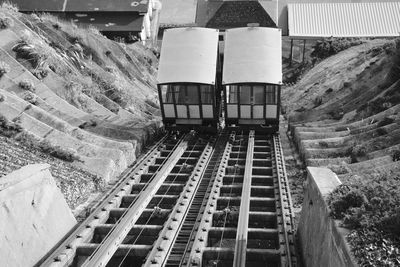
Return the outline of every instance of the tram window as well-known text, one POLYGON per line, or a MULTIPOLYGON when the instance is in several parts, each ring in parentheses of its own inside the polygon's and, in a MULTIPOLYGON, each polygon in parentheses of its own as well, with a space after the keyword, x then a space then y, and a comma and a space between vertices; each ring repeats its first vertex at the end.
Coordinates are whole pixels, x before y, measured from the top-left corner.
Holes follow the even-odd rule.
POLYGON ((267 85, 266 88, 266 104, 276 104, 276 94, 275 85, 267 85))
POLYGON ((229 85, 231 86, 227 86, 227 90, 229 91, 228 96, 227 103, 234 104, 238 103, 238 96, 237 98, 238 90, 238 86, 236 85, 229 85))
POLYGON ((199 103, 198 86, 196 85, 188 85, 186 88, 186 103, 189 104, 197 104, 199 103))
POLYGON ((212 87, 209 85, 201 85, 201 100, 202 104, 211 104, 213 103, 212 94, 212 87))
POLYGON ((264 98, 264 86, 260 85, 254 85, 253 88, 253 103, 256 104, 264 104, 263 100, 264 98))
POLYGON ((185 104, 186 102, 186 87, 183 85, 175 85, 172 87, 174 87, 176 99, 176 103, 179 104, 185 104))
POLYGON ((251 92, 251 87, 247 85, 241 85, 240 88, 240 104, 250 104, 251 92))
POLYGON ((162 99, 163 103, 173 103, 173 95, 174 95, 172 86, 168 85, 161 85, 161 89, 162 99))

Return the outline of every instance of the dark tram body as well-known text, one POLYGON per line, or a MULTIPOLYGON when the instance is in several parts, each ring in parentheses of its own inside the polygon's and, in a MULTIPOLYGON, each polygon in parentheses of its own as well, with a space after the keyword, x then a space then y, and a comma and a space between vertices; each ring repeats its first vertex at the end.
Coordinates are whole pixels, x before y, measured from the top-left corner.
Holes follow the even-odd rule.
POLYGON ((276 28, 254 27, 236 28, 226 30, 223 46, 223 63, 219 62, 218 40, 219 30, 193 27, 169 29, 165 31, 162 45, 158 76, 158 88, 164 125, 167 130, 197 131, 215 133, 220 129, 221 114, 225 116, 223 126, 233 129, 257 130, 265 132, 274 133, 279 130, 280 100, 282 73, 281 30, 276 28), (225 112, 220 112, 222 104, 225 112), (220 99, 223 91, 224 98, 220 99))
POLYGON ((167 130, 181 130, 185 131, 192 130, 210 132, 217 132, 220 115, 220 97, 221 91, 217 81, 218 47, 218 30, 192 27, 194 28, 182 28, 168 29, 164 33, 159 66, 158 77, 158 88, 163 119, 164 124, 167 130))
POLYGON ((224 57, 222 82, 225 98, 225 123, 227 127, 236 127, 274 132, 278 131, 279 127, 280 101, 280 92, 282 80, 281 45, 281 30, 276 28, 250 27, 225 30, 224 57))

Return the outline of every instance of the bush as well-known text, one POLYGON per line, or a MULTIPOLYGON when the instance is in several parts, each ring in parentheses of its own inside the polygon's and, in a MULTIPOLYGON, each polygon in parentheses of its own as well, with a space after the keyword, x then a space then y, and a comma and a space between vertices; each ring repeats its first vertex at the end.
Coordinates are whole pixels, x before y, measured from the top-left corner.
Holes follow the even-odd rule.
POLYGON ((399 161, 400 159, 400 150, 396 150, 392 152, 392 160, 395 161, 399 161))
POLYGON ((396 238, 400 238, 400 207, 400 195, 397 193, 400 186, 400 174, 391 174, 376 174, 371 178, 367 179, 363 177, 354 180, 350 183, 345 185, 341 185, 336 189, 332 193, 328 198, 328 203, 332 216, 336 219, 342 219, 345 226, 351 229, 363 228, 366 229, 375 229, 388 234, 396 238))
POLYGON ((23 131, 23 129, 17 119, 15 122, 10 121, 6 118, 4 116, 0 115, 0 134, 9 138, 14 136, 23 131))
POLYGON ((77 156, 75 151, 73 150, 65 149, 59 146, 55 146, 50 143, 50 142, 46 140, 43 140, 39 142, 38 146, 42 151, 51 155, 54 157, 67 161, 72 162, 75 160, 79 160, 79 156, 77 156))
POLYGON ((391 124, 395 121, 394 119, 389 117, 385 117, 383 120, 378 122, 377 126, 380 127, 385 126, 391 124))
POLYGON ((32 72, 34 76, 40 80, 44 79, 48 74, 48 70, 44 68, 40 68, 33 70, 33 72, 32 72))
POLYGON ((325 39, 317 42, 313 47, 314 50, 312 51, 311 56, 318 59, 324 59, 340 52, 353 46, 359 45, 363 42, 357 38, 327 38, 325 39))
POLYGON ((349 148, 346 152, 346 155, 350 157, 351 159, 351 163, 355 163, 359 162, 359 158, 367 156, 367 149, 364 145, 360 145, 354 144, 353 146, 349 148))
POLYGON ((38 97, 34 94, 30 92, 28 92, 24 95, 23 99, 33 105, 37 105, 38 103, 38 97))
POLYGON ((32 81, 30 80, 23 80, 19 82, 19 86, 21 89, 33 92, 35 92, 35 89, 32 81))
POLYGON ((12 2, 7 0, 8 1, 3 1, 0 6, 0 9, 8 11, 13 13, 17 13, 19 10, 16 4, 12 2))
POLYGON ((0 29, 4 29, 12 27, 14 25, 14 21, 9 17, 8 16, 4 16, 2 13, 0 16, 0 29))
POLYGON ((0 95, 0 103, 5 101, 5 96, 1 94, 0 95))
POLYGON ((384 128, 380 128, 376 129, 377 134, 380 136, 382 136, 388 134, 387 130, 384 128))
POLYGON ((10 70, 9 65, 6 63, 2 61, 0 63, 0 78, 5 74, 9 72, 10 70))

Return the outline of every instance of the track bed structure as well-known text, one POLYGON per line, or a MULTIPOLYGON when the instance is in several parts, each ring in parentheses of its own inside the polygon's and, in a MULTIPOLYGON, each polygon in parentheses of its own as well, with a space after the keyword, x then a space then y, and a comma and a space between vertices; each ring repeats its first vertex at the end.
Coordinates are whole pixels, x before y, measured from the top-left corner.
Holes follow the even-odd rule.
POLYGON ((293 243, 293 217, 290 195, 279 136, 262 134, 253 131, 247 132, 223 132, 216 136, 208 136, 192 133, 179 136, 170 134, 164 137, 139 160, 99 202, 87 219, 77 226, 38 266, 237 266, 297 266, 293 243))

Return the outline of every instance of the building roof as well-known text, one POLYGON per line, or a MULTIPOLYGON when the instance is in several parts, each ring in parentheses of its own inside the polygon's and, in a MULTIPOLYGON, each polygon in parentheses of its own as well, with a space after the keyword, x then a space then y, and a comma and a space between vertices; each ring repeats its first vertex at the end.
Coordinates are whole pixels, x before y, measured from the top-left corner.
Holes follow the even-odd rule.
POLYGON ((223 75, 222 84, 247 83, 265 83, 280 84, 282 80, 282 73, 281 30, 276 28, 252 27, 244 28, 226 29, 224 54, 223 75))
POLYGON ((148 0, 79 0, 10 0, 14 3, 16 3, 20 11, 27 12, 33 11, 56 12, 83 12, 100 11, 109 12, 138 12, 143 13, 147 12, 148 4, 148 0))
POLYGON ((124 13, 120 14, 116 13, 110 13, 104 14, 104 12, 89 12, 87 13, 67 13, 66 19, 72 19, 75 23, 80 24, 87 25, 87 26, 91 25, 103 32, 121 32, 119 31, 128 32, 141 32, 143 24, 144 16, 140 15, 137 13, 124 13))
POLYGON ((176 28, 165 30, 161 50, 158 74, 158 83, 180 83, 184 82, 210 84, 215 84, 218 44, 218 30, 202 28, 176 28))
MULTIPOLYGON (((210 28, 226 29, 240 27, 246 27, 250 23, 257 23, 263 27, 276 27, 275 23, 270 16, 259 2, 250 0, 252 1, 223 1, 222 5, 218 9, 215 14, 205 25, 210 28)), ((218 7, 217 6, 210 3, 212 8, 218 7)))
POLYGON ((196 0, 162 0, 162 7, 159 20, 161 29, 170 26, 184 25, 186 26, 190 25, 195 26, 196 10, 196 0))
POLYGON ((288 4, 288 18, 289 36, 296 37, 378 37, 400 36, 400 2, 378 2, 376 3, 306 3, 302 4, 298 3, 288 4))

